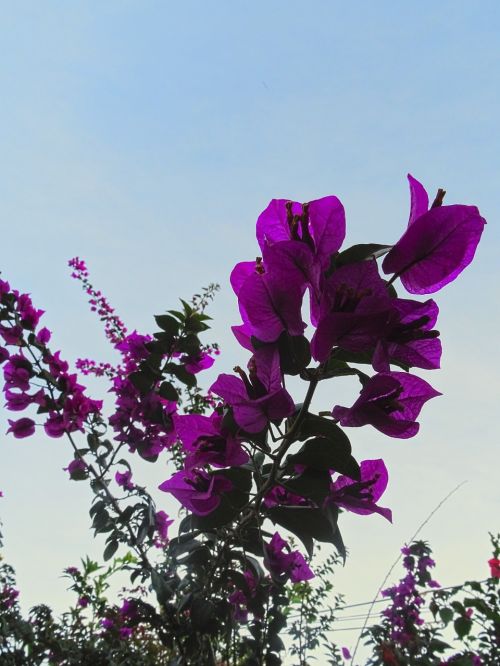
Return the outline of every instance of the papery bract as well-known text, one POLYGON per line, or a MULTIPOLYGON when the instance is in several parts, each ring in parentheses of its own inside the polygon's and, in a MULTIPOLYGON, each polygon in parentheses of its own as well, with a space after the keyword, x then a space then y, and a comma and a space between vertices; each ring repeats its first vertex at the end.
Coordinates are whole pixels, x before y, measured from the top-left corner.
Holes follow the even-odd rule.
POLYGON ((10 355, 9 359, 5 364, 3 369, 6 389, 19 389, 22 391, 28 391, 30 387, 30 380, 34 375, 33 367, 30 361, 21 354, 10 355))
POLYGON ((263 342, 274 342, 285 331, 292 335, 302 335, 305 325, 301 316, 301 308, 304 289, 303 281, 293 274, 287 276, 280 272, 276 273, 263 272, 253 272, 244 280, 239 288, 238 297, 240 311, 243 321, 247 323, 251 330, 251 334, 263 342))
POLYGON ((314 574, 309 567, 303 556, 297 551, 290 552, 287 542, 276 532, 269 543, 264 545, 264 563, 273 576, 282 582, 288 579, 295 583, 312 579, 314 574))
POLYGON ((283 199, 275 199, 271 201, 266 209, 262 212, 257 221, 256 233, 258 242, 263 252, 267 247, 280 241, 295 240, 305 243, 312 251, 322 270, 327 269, 332 255, 338 251, 345 237, 345 215, 343 206, 336 196, 328 196, 312 201, 307 204, 301 204, 283 199))
POLYGON ((387 292, 385 281, 379 275, 377 265, 373 259, 344 266, 334 271, 324 284, 321 298, 317 328, 311 342, 311 351, 314 358, 321 362, 326 360, 335 345, 351 351, 362 351, 374 346, 382 334, 391 306, 391 300, 387 292))
POLYGON ((210 417, 194 414, 181 415, 174 418, 174 427, 179 438, 188 454, 185 460, 185 469, 211 464, 219 467, 238 466, 248 462, 250 456, 241 448, 241 440, 224 428, 222 416, 215 411, 210 417))
POLYGON ((392 523, 392 513, 390 509, 378 506, 376 503, 385 491, 388 483, 388 474, 387 469, 382 459, 362 461, 360 465, 360 481, 356 480, 344 475, 339 476, 332 484, 330 488, 330 494, 326 501, 354 513, 362 515, 368 515, 377 512, 392 523))
POLYGON ((168 542, 168 528, 173 524, 174 520, 169 518, 167 514, 162 510, 155 513, 155 528, 158 534, 159 538, 162 542, 168 542))
POLYGON ((80 458, 76 458, 71 461, 67 467, 63 468, 66 472, 67 470, 71 478, 75 478, 79 479, 86 478, 87 474, 88 467, 84 460, 80 458))
POLYGON ((407 438, 414 436, 419 431, 419 424, 415 421, 424 403, 428 400, 441 394, 432 388, 427 382, 416 376, 401 372, 388 372, 375 375, 365 383, 358 399, 350 408, 335 406, 331 414, 339 420, 342 426, 358 427, 369 424, 390 437, 407 438))
POLYGON ((427 294, 437 291, 456 278, 472 260, 486 223, 475 206, 455 205, 433 207, 427 212, 423 212, 425 201, 422 191, 423 187, 412 178, 410 182, 412 194, 412 209, 408 228, 401 238, 385 257, 382 266, 386 274, 393 273, 399 276, 407 291, 416 294, 427 294))
POLYGON ((117 471, 115 474, 115 482, 125 490, 130 491, 134 489, 136 485, 132 481, 132 473, 130 470, 126 470, 124 473, 117 471))
POLYGON ((226 374, 221 374, 209 390, 218 395, 229 405, 233 408, 233 412, 236 423, 244 430, 250 433, 260 432, 270 421, 283 419, 293 413, 294 405, 292 398, 282 386, 278 351, 264 347, 257 351, 250 363, 250 379, 240 370, 241 378, 226 374))
POLYGON ((219 505, 221 501, 221 495, 229 491, 233 488, 232 482, 222 475, 215 473, 209 474, 203 470, 192 469, 188 471, 184 470, 178 472, 159 486, 160 490, 171 493, 183 506, 197 515, 204 516, 214 511, 219 505))
POLYGON ((15 420, 7 420, 10 426, 6 433, 12 433, 14 437, 19 439, 29 437, 35 433, 35 423, 32 419, 25 417, 15 420))
POLYGON ((380 372, 390 371, 390 363, 401 363, 410 367, 417 367, 427 369, 435 369, 440 367, 441 343, 438 338, 439 332, 433 329, 439 312, 437 304, 432 300, 424 302, 394 298, 391 303, 391 309, 388 314, 384 329, 377 343, 372 361, 374 369, 380 372))

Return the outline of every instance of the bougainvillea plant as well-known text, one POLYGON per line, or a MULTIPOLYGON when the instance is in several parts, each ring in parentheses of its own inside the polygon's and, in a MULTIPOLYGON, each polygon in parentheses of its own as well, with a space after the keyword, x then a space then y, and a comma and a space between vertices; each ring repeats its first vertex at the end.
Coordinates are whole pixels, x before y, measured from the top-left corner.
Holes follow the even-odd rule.
MULTIPOLYGON (((117 365, 80 359, 77 370, 108 378, 116 400, 113 412, 106 416, 101 402, 90 397, 59 351, 50 349, 51 333, 39 324, 43 312, 34 306, 30 297, 0 280, 0 350, 7 410, 14 412, 7 431, 17 438, 29 437, 42 428, 49 437, 68 439, 74 454, 66 469, 72 479, 89 481, 96 497, 90 510, 94 532, 106 534, 104 558, 109 560, 121 546, 134 551, 130 580, 152 587, 158 600, 149 620, 163 628, 162 639, 179 664, 280 664, 290 586, 314 579, 313 550, 318 542, 330 544, 345 558, 345 549, 337 520, 342 510, 364 515, 376 513, 391 521, 391 510, 378 504, 389 480, 383 458, 357 461, 345 429, 368 425, 393 438, 408 438, 417 435, 422 406, 440 393, 411 369, 438 369, 441 353, 435 301, 399 297, 394 286, 398 278, 407 292, 420 296, 434 293, 456 278, 472 260, 486 222, 475 206, 443 205, 445 191, 439 190, 431 205, 424 187, 410 175, 411 206, 408 227, 394 245, 369 243, 344 248, 345 210, 337 197, 329 196, 306 203, 274 199, 257 219, 258 259, 236 264, 230 278, 243 322, 232 329, 247 358, 246 363, 218 376, 207 395, 197 387, 197 374, 212 365, 219 348, 202 343, 199 337, 208 327, 205 310, 215 290, 213 285, 179 309, 156 316, 157 329, 151 336, 128 331, 100 291, 92 286, 85 263, 77 258, 70 262, 73 277, 80 281, 121 359, 117 365), (158 487, 179 501, 182 516, 171 538, 172 521, 136 478, 131 467, 137 455, 152 463, 164 456, 171 462, 171 473, 158 487), (351 375, 359 379, 360 391, 347 406, 331 403, 325 411, 315 412, 311 404, 319 383, 351 375), (286 385, 287 375, 303 380, 303 394, 293 398, 286 385), (291 548, 288 534, 296 535, 301 546, 291 548)), ((134 634, 133 624, 121 637, 124 641, 134 634)))

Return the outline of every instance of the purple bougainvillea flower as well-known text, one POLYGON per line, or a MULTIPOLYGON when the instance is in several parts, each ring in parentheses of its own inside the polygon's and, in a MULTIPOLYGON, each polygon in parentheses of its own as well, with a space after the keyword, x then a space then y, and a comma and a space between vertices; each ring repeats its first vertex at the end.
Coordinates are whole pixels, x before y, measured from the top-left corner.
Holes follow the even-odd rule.
POLYGON ((35 423, 32 419, 25 417, 15 420, 7 420, 10 426, 6 433, 12 433, 14 437, 19 439, 29 437, 35 433, 35 423))
POLYGON ((347 647, 343 647, 341 648, 342 656, 345 660, 350 660, 351 658, 351 654, 348 648, 347 647))
POLYGON ((361 391, 358 399, 350 408, 335 406, 332 411, 332 415, 339 420, 341 425, 355 427, 370 424, 374 427, 388 436, 400 438, 408 438, 416 435, 419 429, 419 425, 415 420, 420 412, 423 405, 428 400, 441 394, 432 388, 427 382, 416 376, 402 372, 390 372, 376 374, 365 384, 361 391))
POLYGON ((115 475, 115 482, 125 490, 130 491, 134 489, 136 485, 132 481, 132 473, 130 470, 126 470, 126 471, 122 473, 117 471, 115 475))
POLYGON ((145 345, 151 341, 151 337, 139 334, 136 330, 129 334, 122 340, 115 344, 115 348, 130 358, 138 362, 148 357, 149 353, 145 345))
POLYGON ((45 311, 36 309, 33 306, 31 298, 28 294, 19 294, 16 305, 16 309, 20 319, 21 325, 28 330, 34 330, 38 324, 41 317, 45 311))
POLYGON ((263 503, 268 509, 276 506, 302 506, 312 504, 309 500, 303 497, 289 491, 282 486, 276 485, 266 494, 263 500, 263 503))
POLYGON ((268 544, 264 543, 264 564, 273 576, 282 582, 284 582, 289 579, 295 583, 312 579, 314 575, 304 558, 298 551, 290 551, 289 547, 286 541, 276 532, 268 544))
POLYGON ((44 424, 44 429, 47 435, 54 438, 58 438, 63 436, 66 431, 66 423, 64 417, 56 412, 52 412, 47 419, 44 424))
POLYGON ((19 393, 10 390, 6 390, 5 394, 6 400, 6 406, 8 410, 13 411, 24 411, 33 401, 33 396, 23 392, 19 393))
POLYGON ((232 326, 231 329, 239 344, 244 348, 254 353, 254 348, 252 344, 251 339, 252 334, 251 329, 248 323, 244 323, 237 326, 232 326))
POLYGON ((22 342, 23 329, 20 325, 6 326, 0 324, 0 335, 4 340, 7 345, 16 346, 20 345, 22 342))
POLYGON ((319 291, 321 272, 321 268, 309 246, 297 240, 289 240, 287 241, 281 241, 268 246, 264 246, 263 253, 263 258, 266 269, 269 273, 276 276, 280 275, 283 281, 299 285, 303 292, 308 285, 312 288, 313 294, 318 297, 319 291))
POLYGON ((162 510, 155 513, 155 528, 158 533, 159 537, 162 542, 168 542, 168 528, 173 524, 174 520, 169 518, 169 516, 162 510))
POLYGON ((355 480, 343 475, 337 478, 330 487, 331 494, 326 501, 346 509, 351 512, 363 515, 378 513, 392 523, 392 513, 390 509, 378 506, 376 503, 385 491, 388 483, 388 474, 387 469, 382 459, 366 460, 361 462, 360 467, 361 477, 359 481, 355 480))
POLYGON ((311 353, 316 360, 322 362, 327 359, 333 347, 337 346, 353 351, 363 351, 374 346, 382 334, 391 306, 391 299, 388 294, 385 281, 381 278, 375 261, 364 261, 344 266, 333 272, 323 286, 317 328, 311 342, 311 353))
POLYGON ((9 351, 5 348, 1 346, 0 347, 0 364, 4 363, 9 357, 9 351))
POLYGON ((192 374, 196 374, 206 369, 211 368, 215 361, 215 359, 206 352, 202 352, 196 357, 186 357, 182 359, 185 365, 187 371, 192 374))
POLYGON ((252 335, 264 342, 275 342, 282 332, 286 331, 291 335, 302 335, 305 325, 300 314, 305 286, 303 280, 296 274, 288 275, 282 271, 266 272, 262 263, 257 262, 254 266, 255 270, 247 275, 247 262, 236 265, 231 277, 231 282, 238 296, 240 312, 244 322, 248 324, 252 335))
POLYGON ((203 516, 212 513, 220 504, 222 494, 230 491, 233 487, 232 481, 221 475, 216 473, 209 474, 203 470, 192 469, 179 471, 159 486, 160 490, 171 493, 185 508, 197 515, 203 516))
POLYGON ((63 468, 66 472, 67 470, 71 478, 77 478, 81 479, 82 476, 86 476, 87 470, 87 465, 85 461, 79 458, 75 458, 69 463, 67 467, 63 468))
POLYGON ((437 305, 433 300, 429 300, 424 303, 407 299, 393 299, 391 303, 392 307, 388 317, 383 335, 377 344, 373 358, 373 368, 379 372, 390 371, 390 362, 399 362, 409 366, 427 369, 435 369, 440 367, 441 343, 438 338, 439 332, 433 329, 436 322, 439 310, 437 305))
POLYGON ((103 628, 107 630, 108 630, 112 629, 115 625, 114 621, 110 618, 103 618, 100 623, 103 628))
POLYGON ((21 354, 15 354, 10 356, 10 359, 5 363, 4 368, 5 389, 19 389, 22 391, 28 391, 30 387, 30 380, 34 375, 32 363, 21 354))
POLYGON ((292 414, 294 410, 294 402, 282 385, 278 350, 268 347, 264 347, 256 351, 249 364, 249 376, 240 368, 235 369, 241 377, 225 374, 221 374, 209 390, 220 396, 226 403, 232 407, 235 421, 245 431, 251 433, 259 432, 265 428, 270 421, 280 420, 292 414))
POLYGON ((38 343, 45 345, 46 344, 50 341, 52 333, 51 332, 48 328, 44 327, 40 329, 36 335, 36 339, 38 343))
POLYGON ((219 467, 234 467, 244 464, 249 461, 249 455, 241 448, 241 440, 224 429, 222 416, 215 411, 210 417, 194 414, 174 416, 174 427, 179 438, 188 454, 185 460, 185 469, 200 467, 209 464, 219 467))
POLYGON ((475 206, 458 205, 442 206, 438 204, 427 211, 428 197, 422 185, 409 175, 411 195, 411 208, 408 228, 401 238, 385 257, 382 266, 386 274, 392 273, 398 275, 408 292, 416 294, 426 294, 436 292, 454 279, 466 268, 473 258, 486 222, 475 206))
POLYGON ((322 270, 326 270, 330 263, 331 256, 339 250, 345 237, 345 215, 343 206, 336 196, 329 196, 303 204, 283 199, 273 199, 258 218, 256 231, 258 243, 265 254, 266 248, 280 241, 295 240, 307 245, 313 253, 322 270))

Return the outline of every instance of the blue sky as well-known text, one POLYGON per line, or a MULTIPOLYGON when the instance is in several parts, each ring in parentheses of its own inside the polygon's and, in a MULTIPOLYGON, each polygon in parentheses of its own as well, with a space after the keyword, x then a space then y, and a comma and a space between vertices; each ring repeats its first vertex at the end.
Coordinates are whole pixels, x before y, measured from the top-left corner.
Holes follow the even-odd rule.
MULTIPOLYGON (((445 583, 487 574, 488 532, 498 529, 497 431, 494 420, 499 398, 499 218, 500 10, 497 2, 278 2, 124 2, 26 2, 4 5, 0 30, 2 61, 0 68, 0 212, 2 223, 1 271, 18 289, 30 291, 54 332, 54 342, 71 361, 80 356, 113 358, 76 285, 69 279, 66 260, 77 254, 87 260, 95 283, 103 289, 131 329, 149 331, 153 316, 213 280, 223 285, 213 309, 215 336, 223 348, 217 371, 226 371, 243 358, 227 329, 239 319, 227 278, 235 262, 255 257, 254 219, 273 196, 308 200, 335 193, 346 206, 349 242, 396 242, 408 218, 407 171, 423 181, 431 191, 446 187, 448 203, 475 203, 489 222, 473 266, 437 296, 444 349, 443 369, 426 378, 445 395, 423 409, 421 434, 412 441, 391 440, 364 428, 349 434, 359 457, 385 457, 392 477, 386 503, 394 509, 393 527, 378 517, 344 516, 342 525, 352 556, 338 578, 339 589, 351 601, 364 600, 374 592, 401 544, 447 492, 463 480, 469 481, 442 509, 422 534, 434 544, 441 567, 437 577, 445 583)), ((88 529, 86 488, 69 482, 61 469, 72 456, 62 441, 40 438, 18 441, 0 436, 0 486, 6 494, 1 507, 8 556, 17 567, 25 605, 46 600, 61 608, 65 598, 61 570, 86 552, 99 554, 88 529)), ((317 406, 326 410, 355 388, 330 386, 322 391, 317 406)), ((140 470, 153 487, 166 478, 167 470, 156 466, 140 470)), ((6 432, 6 414, 0 420, 0 432, 6 432)), ((105 394, 105 386, 93 385, 96 394, 105 394)), ((168 511, 175 506, 162 498, 168 511)))

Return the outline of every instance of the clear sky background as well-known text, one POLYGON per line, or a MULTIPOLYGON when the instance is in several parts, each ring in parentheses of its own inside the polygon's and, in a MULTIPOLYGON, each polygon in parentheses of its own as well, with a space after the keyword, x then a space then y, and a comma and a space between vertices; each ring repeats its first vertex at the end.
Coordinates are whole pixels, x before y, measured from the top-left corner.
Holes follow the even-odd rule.
MULTIPOLYGON (((352 1, 158 2, 143 0, 68 2, 1 2, 0 29, 0 167, 1 271, 14 287, 31 293, 37 306, 46 309, 45 324, 54 330, 54 344, 70 362, 81 356, 113 361, 113 356, 77 285, 69 277, 66 261, 75 254, 87 259, 95 285, 104 290, 130 329, 152 330, 153 317, 211 281, 223 285, 213 309, 215 339, 223 346, 216 373, 245 360, 228 330, 240 318, 227 278, 234 263, 257 255, 254 226, 257 215, 274 196, 308 200, 335 193, 346 206, 349 242, 396 242, 407 223, 409 203, 406 175, 408 170, 433 192, 439 187, 447 189, 447 203, 477 204, 489 223, 474 262, 458 280, 437 294, 444 351, 442 369, 425 376, 444 395, 423 407, 421 434, 409 441, 390 439, 367 427, 348 432, 359 459, 384 457, 392 477, 383 504, 394 509, 393 526, 377 516, 342 515, 341 528, 351 556, 337 578, 337 588, 351 604, 371 597, 403 543, 441 499, 460 482, 468 480, 421 533, 433 544, 439 565, 436 576, 442 585, 487 576, 488 532, 499 530, 498 428, 495 419, 500 411, 499 221, 500 6, 497 2, 425 1, 418 3, 352 1)), ((92 541, 87 512, 90 496, 85 484, 70 482, 62 469, 72 457, 66 442, 38 436, 22 441, 0 435, 0 483, 7 558, 16 566, 24 607, 44 601, 61 610, 68 601, 60 571, 86 553, 98 555, 102 546, 92 541)), ((315 405, 322 410, 354 400, 355 385, 324 386, 315 405)), ((155 487, 170 474, 162 462, 140 468, 139 479, 155 487)), ((158 492, 159 505, 173 513, 176 505, 158 492)), ((91 384, 96 398, 105 394, 105 384, 91 384)), ((338 638, 342 644, 352 644, 353 633, 338 638)), ((7 429, 5 411, 0 418, 0 433, 7 429)))

